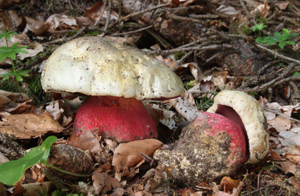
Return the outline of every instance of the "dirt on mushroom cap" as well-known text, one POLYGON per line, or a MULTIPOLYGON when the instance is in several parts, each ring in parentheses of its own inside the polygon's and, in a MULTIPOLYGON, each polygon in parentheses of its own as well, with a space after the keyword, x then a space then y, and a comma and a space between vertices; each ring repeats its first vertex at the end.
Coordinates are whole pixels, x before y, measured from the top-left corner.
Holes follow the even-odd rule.
POLYGON ((123 97, 128 98, 133 97, 139 100, 147 99, 170 98, 183 95, 184 89, 181 79, 165 65, 161 62, 153 57, 151 57, 140 51, 131 47, 125 46, 109 39, 98 37, 82 37, 68 42, 56 49, 47 61, 42 74, 42 86, 45 91, 68 92, 74 92, 98 96, 102 95, 123 97))
POLYGON ((267 124, 262 107, 260 105, 256 99, 246 93, 240 91, 224 90, 218 93, 214 99, 214 104, 206 111, 215 113, 218 109, 219 105, 229 106, 238 114, 242 121, 246 130, 249 142, 249 146, 250 156, 247 162, 251 164, 259 162, 268 154, 269 150, 269 134, 267 130, 267 124))

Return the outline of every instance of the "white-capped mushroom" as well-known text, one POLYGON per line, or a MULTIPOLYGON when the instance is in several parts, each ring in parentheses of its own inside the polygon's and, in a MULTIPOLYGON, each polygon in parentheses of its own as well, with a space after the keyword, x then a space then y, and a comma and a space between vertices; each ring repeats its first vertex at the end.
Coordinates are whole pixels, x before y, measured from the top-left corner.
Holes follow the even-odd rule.
POLYGON ((156 129, 153 121, 140 100, 149 99, 154 99, 171 98, 183 95, 184 89, 181 79, 165 65, 160 61, 136 49, 116 42, 109 39, 98 37, 81 37, 66 43, 56 49, 47 61, 42 73, 41 83, 45 91, 81 93, 89 96, 78 110, 74 124, 74 131, 78 133, 88 130, 98 129, 100 135, 114 138, 118 141, 127 141, 152 137, 157 137, 156 129))

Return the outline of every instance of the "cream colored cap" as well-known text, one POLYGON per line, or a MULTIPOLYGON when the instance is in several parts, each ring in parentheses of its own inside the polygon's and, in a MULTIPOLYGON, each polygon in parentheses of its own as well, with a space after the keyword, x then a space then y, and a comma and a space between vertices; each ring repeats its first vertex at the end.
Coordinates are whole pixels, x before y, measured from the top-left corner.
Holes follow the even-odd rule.
POLYGON ((133 97, 139 100, 148 99, 170 98, 184 95, 184 88, 181 79, 163 63, 153 57, 151 57, 140 51, 131 47, 123 45, 109 39, 93 36, 95 37, 84 37, 78 38, 64 44, 56 49, 47 61, 43 70, 41 80, 42 86, 45 91, 80 93, 96 96, 115 96, 129 98, 133 97))

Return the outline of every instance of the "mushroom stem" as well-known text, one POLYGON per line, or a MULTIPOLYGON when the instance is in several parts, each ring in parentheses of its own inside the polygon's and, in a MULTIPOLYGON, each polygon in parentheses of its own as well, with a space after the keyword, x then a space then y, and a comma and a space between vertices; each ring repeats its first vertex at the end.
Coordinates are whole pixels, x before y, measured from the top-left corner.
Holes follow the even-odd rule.
POLYGON ((87 130, 93 131, 97 130, 99 134, 105 138, 113 138, 119 142, 124 142, 141 139, 152 138, 157 138, 157 134, 156 129, 154 122, 144 106, 142 102, 134 98, 130 98, 107 96, 89 96, 78 110, 74 123, 74 129, 75 133, 80 134, 87 130))

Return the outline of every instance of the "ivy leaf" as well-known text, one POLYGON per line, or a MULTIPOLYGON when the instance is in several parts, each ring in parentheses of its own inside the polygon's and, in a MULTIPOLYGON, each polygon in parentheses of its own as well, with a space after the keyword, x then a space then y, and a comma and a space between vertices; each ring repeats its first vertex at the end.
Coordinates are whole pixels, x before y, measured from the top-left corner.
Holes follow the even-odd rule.
POLYGON ((1 182, 7 185, 14 186, 14 184, 18 182, 22 177, 26 169, 30 167, 39 162, 43 163, 47 162, 47 161, 50 151, 52 144, 56 142, 57 138, 58 137, 52 136, 47 137, 41 146, 35 147, 24 156, 23 158, 16 160, 0 164, 0 182, 1 182))

